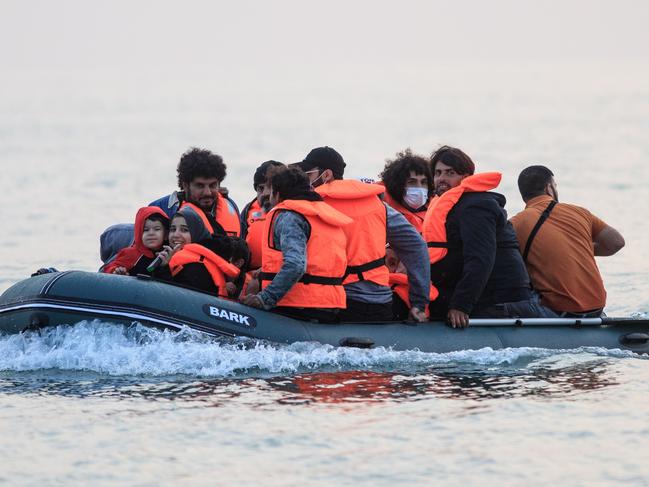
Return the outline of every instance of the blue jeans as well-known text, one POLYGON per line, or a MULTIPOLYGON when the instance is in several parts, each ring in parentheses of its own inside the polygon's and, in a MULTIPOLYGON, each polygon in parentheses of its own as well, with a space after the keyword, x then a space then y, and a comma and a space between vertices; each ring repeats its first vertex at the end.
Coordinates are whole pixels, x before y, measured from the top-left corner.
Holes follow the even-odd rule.
POLYGON ((492 319, 496 318, 558 318, 559 316, 552 310, 540 304, 539 300, 537 295, 533 295, 530 299, 521 301, 513 302, 501 303, 475 310, 470 314, 471 318, 488 318, 492 319))

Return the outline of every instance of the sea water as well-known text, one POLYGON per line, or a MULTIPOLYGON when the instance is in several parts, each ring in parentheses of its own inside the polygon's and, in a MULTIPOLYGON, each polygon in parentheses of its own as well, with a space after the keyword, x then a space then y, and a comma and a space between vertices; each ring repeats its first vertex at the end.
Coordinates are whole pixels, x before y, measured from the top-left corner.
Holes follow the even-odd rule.
MULTIPOLYGON (((602 350, 484 349, 443 354, 410 351, 341 349, 310 343, 282 345, 244 340, 217 340, 187 330, 174 333, 97 321, 89 321, 16 336, 0 336, 0 485, 308 485, 549 484, 593 485, 649 482, 648 362, 627 352, 602 350)), ((474 158, 480 170, 501 170, 510 214, 523 208, 516 190, 516 174, 529 163, 546 163, 556 174, 561 200, 583 205, 622 232, 628 245, 616 256, 598 259, 608 291, 607 314, 647 316, 649 309, 649 265, 647 211, 649 90, 642 80, 604 78, 595 72, 573 71, 574 78, 520 71, 480 77, 481 83, 451 82, 424 68, 410 72, 356 74, 347 80, 306 78, 303 83, 261 83, 252 78, 237 82, 212 74, 191 79, 154 75, 133 78, 102 72, 3 72, 6 89, 0 99, 0 147, 3 189, 1 206, 0 291, 42 266, 93 271, 99 266, 98 236, 109 224, 132 221, 137 208, 175 189, 175 166, 181 153, 194 144, 222 154, 229 169, 225 184, 241 207, 252 198, 252 173, 267 158, 295 162, 317 145, 334 145, 347 160, 349 177, 377 177, 386 158, 407 147, 426 155, 443 143, 460 146, 474 158)), ((456 73, 458 80, 478 79, 456 73)))

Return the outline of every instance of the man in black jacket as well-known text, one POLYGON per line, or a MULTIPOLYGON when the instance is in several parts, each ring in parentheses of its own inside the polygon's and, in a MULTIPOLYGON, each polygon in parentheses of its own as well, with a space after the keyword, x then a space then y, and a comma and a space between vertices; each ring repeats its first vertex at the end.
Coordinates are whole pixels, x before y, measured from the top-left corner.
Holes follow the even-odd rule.
MULTIPOLYGON (((443 259, 431 265, 431 279, 440 292, 439 298, 431 304, 431 316, 446 316, 452 327, 466 327, 469 323, 469 316, 474 318, 539 317, 553 317, 557 315, 539 304, 538 298, 531 289, 529 277, 519 251, 516 236, 504 208, 506 200, 502 194, 484 191, 465 191, 448 214, 445 223, 448 254, 443 259)), ((466 177, 473 175, 474 165, 470 158, 459 149, 444 146, 432 155, 431 161, 436 195, 440 195, 453 188, 459 186, 466 177)))

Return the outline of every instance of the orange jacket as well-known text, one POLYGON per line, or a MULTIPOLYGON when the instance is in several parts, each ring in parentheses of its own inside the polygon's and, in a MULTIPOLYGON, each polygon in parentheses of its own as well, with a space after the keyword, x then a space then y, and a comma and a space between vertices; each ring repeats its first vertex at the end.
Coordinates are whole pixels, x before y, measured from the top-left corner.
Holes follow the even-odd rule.
POLYGON ((285 200, 273 208, 267 215, 262 242, 262 288, 266 288, 283 265, 283 253, 274 247, 273 236, 274 221, 279 212, 287 210, 297 212, 306 219, 310 226, 310 234, 307 241, 306 254, 307 265, 305 274, 287 293, 277 304, 277 306, 312 308, 338 308, 342 309, 346 307, 346 295, 342 283, 347 265, 346 250, 346 238, 342 226, 349 224, 351 220, 322 201, 285 200))
POLYGON ((262 242, 264 227, 264 223, 266 219, 266 213, 260 206, 256 199, 255 201, 250 204, 245 218, 248 226, 247 228, 246 241, 251 252, 250 269, 256 269, 262 266, 262 242))
POLYGON ((343 284, 348 284, 363 280, 371 281, 379 285, 389 286, 389 271, 385 264, 387 209, 378 196, 386 190, 382 186, 353 180, 334 180, 320 186, 315 189, 323 198, 325 202, 352 219, 353 223, 343 228, 347 238, 347 257, 348 263, 347 274, 343 284))
MULTIPOLYGON (((241 232, 241 225, 239 217, 236 210, 231 206, 229 201, 219 193, 217 197, 216 212, 215 219, 223 228, 228 236, 240 237, 241 232)), ((215 231, 204 211, 196 205, 187 201, 181 203, 180 208, 188 206, 192 208, 200 217, 209 233, 213 235, 215 231)))
POLYGON ((391 197, 387 191, 386 191, 384 195, 384 200, 387 204, 400 213, 411 223, 420 234, 422 233, 424 218, 427 210, 425 209, 418 211, 413 211, 401 204, 391 197))
POLYGON ((238 212, 222 194, 218 193, 217 197, 216 212, 215 219, 223 228, 228 236, 233 237, 241 237, 241 224, 238 212))
POLYGON ((182 249, 173 255, 169 263, 169 267, 172 277, 176 275, 182 270, 185 265, 193 263, 202 263, 206 268, 210 274, 214 283, 218 289, 218 296, 228 298, 226 287, 225 275, 232 277, 238 277, 240 269, 235 266, 205 247, 201 245, 193 243, 183 245, 182 249))
POLYGON ((428 209, 425 215, 422 234, 427 244, 431 264, 441 261, 448 254, 447 245, 446 221, 449 213, 465 192, 485 192, 496 188, 501 181, 502 173, 494 172, 488 172, 469 176, 462 180, 459 185, 434 198, 429 202, 428 209))
MULTIPOLYGON (((390 273, 389 278, 390 286, 394 293, 396 293, 403 302, 410 308, 408 276, 402 273, 390 273)), ((429 300, 433 301, 438 297, 439 293, 435 286, 431 285, 429 293, 429 300)), ((428 305, 425 310, 425 311, 428 316, 428 305)))

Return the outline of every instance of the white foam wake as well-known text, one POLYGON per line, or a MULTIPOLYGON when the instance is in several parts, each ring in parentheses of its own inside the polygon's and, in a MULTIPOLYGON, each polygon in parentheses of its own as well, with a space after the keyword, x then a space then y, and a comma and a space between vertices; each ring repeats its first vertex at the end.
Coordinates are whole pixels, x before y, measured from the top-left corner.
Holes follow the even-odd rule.
MULTIPOLYGON (((489 348, 473 351, 462 351, 443 354, 425 353, 417 351, 396 351, 384 348, 364 350, 301 342, 289 345, 279 345, 247 340, 219 341, 188 329, 179 333, 157 330, 138 325, 128 327, 94 320, 81 322, 73 326, 61 326, 43 329, 40 333, 0 336, 0 371, 29 371, 48 369, 90 371, 112 375, 139 375, 162 376, 181 374, 205 377, 222 377, 243 374, 247 375, 288 374, 299 372, 321 370, 376 369, 387 370, 421 370, 429 366, 457 365, 494 366, 526 365, 535 360, 546 359, 561 352, 550 350, 527 348, 496 350, 489 348)), ((633 356, 627 352, 598 349, 581 350, 589 354, 624 357, 633 356)))

